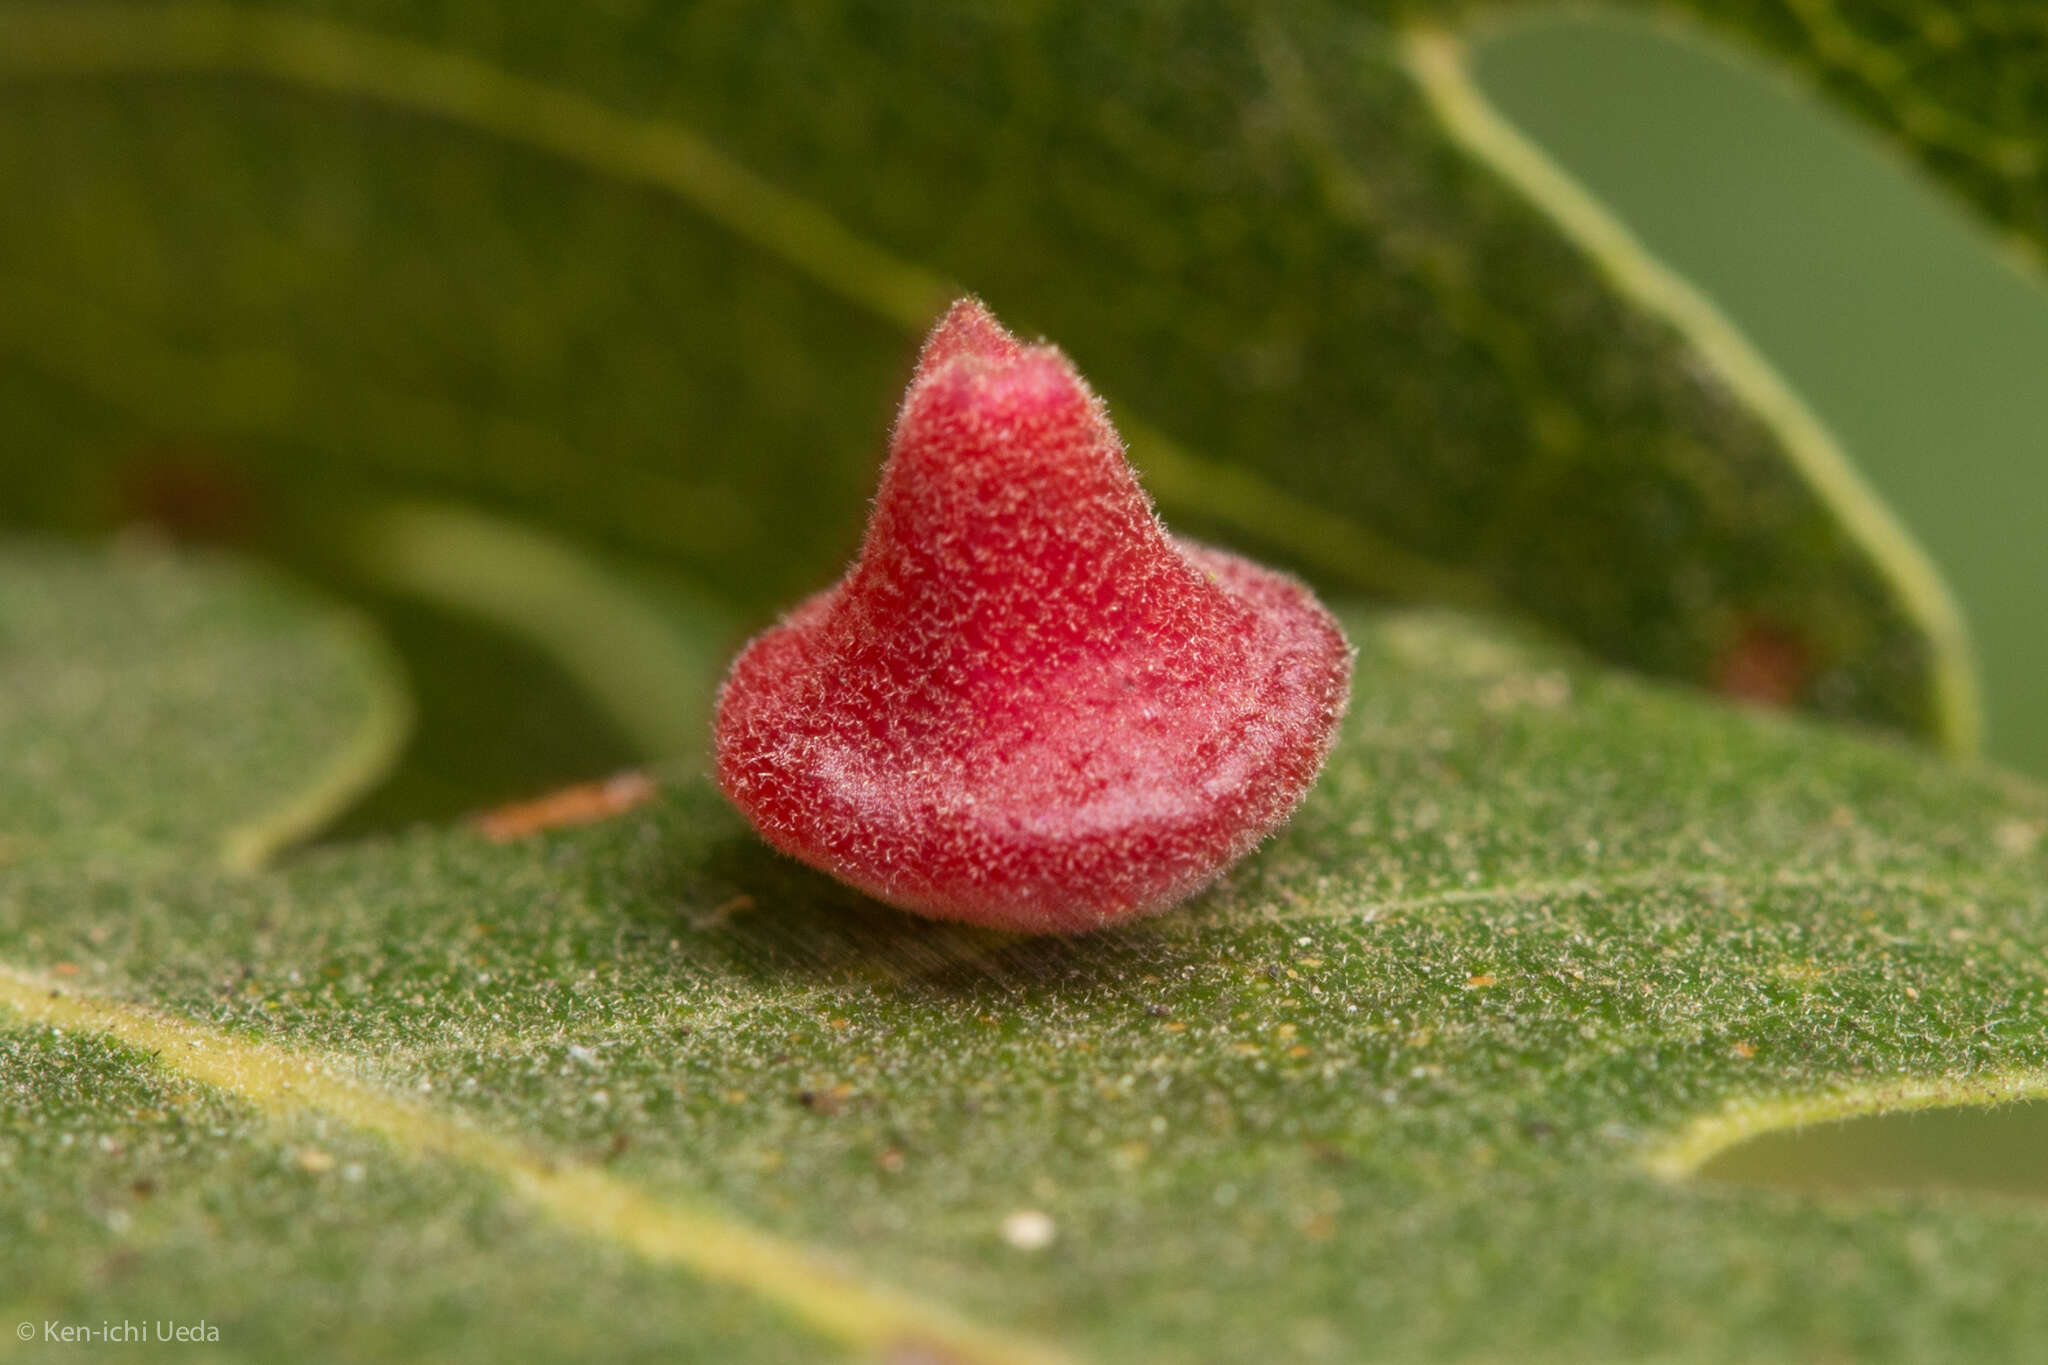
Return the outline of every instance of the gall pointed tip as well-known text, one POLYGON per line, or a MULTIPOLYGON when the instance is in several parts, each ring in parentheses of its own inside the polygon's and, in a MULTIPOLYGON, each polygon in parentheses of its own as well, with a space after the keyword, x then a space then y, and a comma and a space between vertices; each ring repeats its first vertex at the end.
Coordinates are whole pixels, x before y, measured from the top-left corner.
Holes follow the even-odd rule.
POLYGON ((1051 342, 1026 343, 1004 327, 978 296, 966 295, 956 300, 927 336, 900 412, 892 448, 901 448, 907 435, 938 419, 971 411, 977 419, 999 427, 1027 416, 1067 410, 1085 410, 1104 438, 1103 446, 1121 456, 1122 448, 1098 399, 1070 358, 1051 342))
POLYGON ((926 378, 956 358, 975 357, 987 362, 1013 361, 1023 353, 1024 346, 1006 330, 982 301, 973 295, 966 295, 957 300, 927 336, 917 366, 918 378, 926 378))

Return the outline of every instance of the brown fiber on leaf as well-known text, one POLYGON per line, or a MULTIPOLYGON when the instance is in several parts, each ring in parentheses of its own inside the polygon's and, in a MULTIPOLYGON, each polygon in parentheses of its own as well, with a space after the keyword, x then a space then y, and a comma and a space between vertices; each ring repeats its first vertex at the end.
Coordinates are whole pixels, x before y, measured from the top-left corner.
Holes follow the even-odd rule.
POLYGON ((627 772, 599 781, 569 786, 527 801, 507 804, 473 816, 471 824, 493 842, 508 842, 550 829, 594 823, 625 812, 652 800, 657 784, 645 773, 627 772))

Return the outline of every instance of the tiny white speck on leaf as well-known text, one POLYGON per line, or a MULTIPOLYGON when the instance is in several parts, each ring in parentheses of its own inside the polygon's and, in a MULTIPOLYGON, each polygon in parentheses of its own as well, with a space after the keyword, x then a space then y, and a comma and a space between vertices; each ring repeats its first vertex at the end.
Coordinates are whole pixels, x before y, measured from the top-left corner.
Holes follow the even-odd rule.
POLYGON ((2048 827, 2041 824, 2014 819, 2006 821, 1998 826, 1995 837, 2000 851, 2010 856, 2024 856, 2034 851, 2048 827))
POLYGON ((1052 1219, 1045 1213, 1035 1210, 1019 1210, 1008 1215, 1002 1222, 1001 1231, 1004 1240, 1014 1248, 1025 1251, 1037 1251, 1046 1248, 1055 1240, 1057 1229, 1052 1219))

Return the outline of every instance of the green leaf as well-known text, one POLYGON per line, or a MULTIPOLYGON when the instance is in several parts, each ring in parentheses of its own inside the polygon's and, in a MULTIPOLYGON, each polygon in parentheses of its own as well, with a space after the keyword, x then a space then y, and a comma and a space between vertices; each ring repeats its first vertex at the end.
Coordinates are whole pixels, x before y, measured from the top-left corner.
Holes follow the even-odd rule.
POLYGON ((2044 147, 2044 68, 2038 16, 2020 7, 1956 7, 1902 0, 1679 0, 1679 5, 1717 28, 1790 60, 1820 87, 1912 155, 1923 168, 1972 203, 2035 266, 2048 257, 2048 147, 2044 147))
POLYGON ((329 820, 383 773, 405 735, 408 702, 376 637, 356 618, 332 609, 317 610, 283 586, 212 561, 182 562, 145 543, 105 560, 83 560, 70 548, 33 544, 9 548, 0 566, 0 748, 7 757, 7 782, 0 790, 0 857, 130 860, 150 851, 219 853, 231 866, 248 867, 329 820))
POLYGON ((1987 752, 2020 769, 2048 775, 2048 710, 2040 705, 2048 636, 2040 627, 2048 551, 2035 514, 2048 497, 2048 467, 2036 457, 2048 414, 2048 276, 2014 252, 1966 205, 1760 55, 1729 48, 1699 26, 1616 11, 1538 11, 1473 33, 1467 64, 1487 99, 1628 227, 1644 247, 1716 302, 1802 395, 1942 569, 1962 610, 1981 670, 1987 752))
POLYGON ((140 517, 226 534, 352 592, 381 578, 351 527, 395 497, 461 501, 677 571, 754 620, 825 580, 848 553, 913 340, 959 287, 1060 340, 1105 392, 1153 491, 1179 527, 1292 561, 1327 586, 1523 611, 1623 663, 1732 687, 1760 648, 1778 660, 1769 687, 1798 704, 1970 747, 1973 684, 1937 583, 1849 481, 1822 477, 1796 415, 1665 313, 1644 308, 1460 143, 1418 84, 1398 28, 1321 6, 800 7, 506 4, 483 13, 413 0, 23 4, 0 18, 0 331, 0 478, 13 519, 80 530, 140 517))
MULTIPOLYGON (((648 807, 507 844, 438 829, 304 853, 254 876, 65 840, 19 845, 0 875, 0 995, 18 1016, 0 1051, 7 1073, 4 1321, 207 1317, 223 1357, 698 1355, 737 1360, 846 1352, 951 1359, 1816 1359, 2022 1358, 2048 1329, 2032 1263, 2039 1206, 1929 1194, 1818 1202, 1687 1178, 1737 1136, 1793 1117, 2048 1093, 2048 792, 1866 736, 1740 711, 1604 671, 1566 650, 1451 614, 1352 612, 1357 697, 1327 774, 1294 823, 1208 895, 1159 919, 1078 940, 1012 940, 899 916, 768 852, 700 777, 677 773, 648 807)), ((328 653, 318 608, 212 565, 131 567, 42 549, 10 554, 3 579, 42 579, 149 621, 212 615, 259 672, 315 673, 328 653)), ((146 708, 165 667, 142 646, 113 659, 90 612, 49 612, 11 648, 71 659, 111 716, 146 708)), ((92 793, 153 752, 151 736, 78 713, 57 717, 44 784, 92 793)), ((287 804, 333 750, 331 728, 221 781, 287 804)), ((210 671, 184 704, 265 731, 274 721, 233 670, 210 671)), ((137 828, 181 794, 155 785, 119 795, 137 828)), ((24 806, 22 771, 0 771, 0 810, 24 806)), ((244 794, 223 792, 214 819, 246 819, 244 794)))
MULTIPOLYGON (((207 1323, 223 1359, 1014 1359, 2025 1359, 2048 1333, 2035 1280, 2040 1205, 1921 1189, 1817 1198, 1706 1180, 1747 1137, 1832 1117, 2048 1095, 2048 794, 1875 737, 1724 709, 1482 617, 1354 607, 1358 697, 1330 769, 1296 822, 1207 896, 1160 920, 1077 941, 1014 941, 901 917, 766 851, 693 768, 708 685, 737 625, 782 608, 844 562, 914 339, 957 287, 1061 341, 1099 383, 1174 524, 1298 565, 1323 585, 1524 615, 1616 662, 1734 691, 1761 660, 1774 692, 1815 711, 1967 748, 1974 690, 1941 585, 1769 365, 1655 264, 1605 247, 1473 111, 1443 6, 1056 4, 1033 7, 447 4, 435 0, 0 4, 0 519, 89 534, 140 523, 236 545, 384 619, 426 728, 399 767, 401 665, 355 615, 240 561, 18 544, 0 559, 0 1310, 55 1360, 54 1328, 207 1323), (667 757, 656 800, 608 820, 507 842, 433 824, 276 857, 382 778, 347 830, 442 816, 637 754, 667 757)), ((2005 20, 1888 6, 1700 0, 1690 7, 1821 70, 2002 224, 2039 238, 2039 107, 2025 44, 1985 45, 2005 20)))
POLYGON ((13 1024, 0 1033, 0 1163, 9 1171, 9 1196, 0 1207, 0 1253, 10 1337, 27 1324, 21 1359, 185 1352, 224 1360, 436 1358, 444 1360, 654 1358, 682 1341, 708 1359, 836 1359, 832 1343, 797 1329, 759 1304, 665 1272, 614 1244, 573 1236, 506 1193, 502 1182, 461 1162, 401 1157, 389 1141, 342 1125, 320 1112, 269 1114, 240 1096, 193 1083, 190 1076, 102 1030, 13 1024), (165 1345, 159 1334, 181 1326, 206 1345, 165 1345), (123 1336, 61 1337, 63 1329, 104 1333, 111 1322, 123 1336))

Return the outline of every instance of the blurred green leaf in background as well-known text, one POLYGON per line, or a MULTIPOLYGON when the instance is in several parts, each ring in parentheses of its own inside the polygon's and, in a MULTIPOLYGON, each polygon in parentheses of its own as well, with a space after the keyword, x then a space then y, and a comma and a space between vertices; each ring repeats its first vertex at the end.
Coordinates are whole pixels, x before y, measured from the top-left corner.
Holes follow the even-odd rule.
POLYGON ((2001 260, 2002 241, 1973 214, 1792 82, 1703 41, 1703 32, 1585 12, 1507 25, 1477 44, 1475 76, 1504 114, 1559 158, 1657 254, 1712 295, 1804 395, 1944 572, 1966 617, 1985 683, 1988 752, 2034 774, 2048 774, 2048 593, 2048 382, 2048 298, 2033 253, 2001 260))
POLYGON ((1694 0, 1677 29, 1465 4, 772 5, 558 0, 0 1, 0 1188, 0 1309, 45 1356, 44 1322, 209 1321, 217 1359, 1552 1360, 2020 1360, 2048 1339, 2033 1261, 2048 1221, 2018 1141, 1961 1194, 1935 1176, 1819 1194, 1730 1173, 1797 1124, 2048 1094, 2048 793, 1971 752, 2041 771, 2039 456, 2025 397, 2048 237, 2048 30, 2030 8, 1845 0, 1694 0), (1015 941, 904 918, 766 852, 698 772, 711 690, 733 645, 845 563, 918 335, 962 289, 1064 346, 1101 390, 1169 521, 1296 569, 1343 609, 1361 653, 1354 706, 1328 772, 1292 826, 1203 897, 1157 921, 1079 940, 1015 941), (653 799, 576 829, 480 827, 463 816, 651 763, 653 799), (1774 250, 1771 212, 1820 233, 1831 274, 1774 250), (1987 226, 2023 261, 1986 263, 1987 226))

